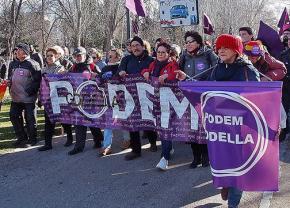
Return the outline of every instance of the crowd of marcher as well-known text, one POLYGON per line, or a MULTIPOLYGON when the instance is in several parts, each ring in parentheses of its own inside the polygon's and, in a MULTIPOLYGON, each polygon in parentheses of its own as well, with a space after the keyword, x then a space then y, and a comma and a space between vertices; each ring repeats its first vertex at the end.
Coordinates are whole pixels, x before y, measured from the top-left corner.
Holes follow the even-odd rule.
MULTIPOLYGON (((7 79, 12 100, 10 111, 10 117, 16 136, 15 147, 22 148, 37 144, 37 137, 36 106, 41 106, 38 97, 41 79, 48 74, 89 72, 105 81, 117 76, 124 77, 130 74, 141 74, 147 81, 152 77, 157 77, 161 85, 167 81, 181 81, 193 78, 200 81, 283 81, 283 95, 282 102, 287 115, 290 107, 290 27, 284 31, 283 40, 285 48, 279 60, 271 56, 261 41, 255 40, 252 28, 243 27, 239 29, 239 36, 220 34, 212 45, 205 41, 199 33, 192 30, 185 33, 183 47, 171 43, 161 37, 157 39, 152 48, 148 42, 137 36, 127 41, 124 50, 116 48, 103 52, 95 48, 86 49, 82 47, 75 48, 71 56, 67 47, 54 46, 47 48, 43 58, 33 47, 23 43, 17 45, 13 52, 13 59, 7 67, 4 59, 0 58, 0 73, 1 79, 7 79)), ((113 152, 112 146, 113 138, 122 139, 121 149, 132 148, 131 152, 125 156, 125 160, 132 160, 141 157, 141 137, 147 138, 150 144, 150 151, 157 152, 156 140, 161 139, 162 156, 156 167, 162 170, 166 170, 171 157, 174 152, 172 141, 162 140, 155 131, 143 131, 141 136, 141 132, 137 131, 128 132, 123 130, 101 129, 97 127, 89 127, 93 138, 95 148, 100 148, 99 156, 106 156, 113 152)), ((73 142, 73 128, 75 132, 75 140, 74 148, 67 153, 72 156, 83 151, 85 146, 87 127, 80 125, 61 124, 67 136, 65 146, 71 146, 73 142)), ((209 166, 209 161, 207 145, 191 142, 191 147, 193 155, 193 160, 190 167, 195 169, 199 166, 205 167, 209 166)), ((237 207, 242 196, 242 191, 234 187, 225 187, 221 190, 222 198, 228 201, 229 207, 237 207)), ((55 126, 49 119, 47 113, 45 113, 44 145, 38 151, 52 150, 52 142, 55 126)), ((284 140, 289 130, 288 125, 280 131, 280 140, 284 140)))

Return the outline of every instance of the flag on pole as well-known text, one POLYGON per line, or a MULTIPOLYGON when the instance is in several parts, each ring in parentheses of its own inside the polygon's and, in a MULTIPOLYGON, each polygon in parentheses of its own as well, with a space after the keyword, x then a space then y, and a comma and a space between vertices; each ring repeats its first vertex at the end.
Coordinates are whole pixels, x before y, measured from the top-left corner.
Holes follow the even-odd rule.
POLYGON ((279 58, 281 53, 283 50, 283 45, 281 42, 280 37, 277 31, 262 21, 260 21, 260 25, 257 39, 262 41, 263 45, 265 45, 267 48, 270 54, 276 58, 279 58))
POLYGON ((283 28, 285 24, 289 23, 289 15, 286 7, 285 6, 283 13, 282 13, 279 21, 277 26, 278 26, 279 29, 280 27, 279 35, 281 36, 283 33, 284 32, 284 28, 283 28))
POLYGON ((147 14, 143 0, 126 0, 126 7, 134 14, 138 16, 142 16, 143 17, 147 16, 147 14))
POLYGON ((204 13, 203 19, 204 29, 204 33, 210 35, 212 35, 214 33, 214 29, 211 21, 208 16, 204 13))

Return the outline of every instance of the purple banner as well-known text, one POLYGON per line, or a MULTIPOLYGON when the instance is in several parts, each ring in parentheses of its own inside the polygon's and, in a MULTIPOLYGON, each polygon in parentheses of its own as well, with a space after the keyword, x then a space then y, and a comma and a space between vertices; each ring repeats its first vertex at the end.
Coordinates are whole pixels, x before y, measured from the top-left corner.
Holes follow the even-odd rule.
POLYGON ((278 191, 279 141, 276 139, 280 121, 281 91, 282 82, 181 82, 180 87, 184 94, 195 107, 199 108, 199 116, 204 128, 206 135, 213 178, 213 182, 216 187, 236 187, 242 190, 249 191, 278 191), (198 107, 194 104, 200 105, 198 107))
POLYGON ((129 76, 122 80, 111 80, 107 83, 101 83, 100 80, 87 80, 86 75, 78 74, 55 75, 51 74, 43 78, 41 85, 41 101, 52 122, 58 122, 79 125, 91 126, 103 128, 123 129, 131 131, 146 130, 153 130, 158 132, 161 139, 183 141, 194 141, 200 143, 206 143, 204 130, 202 132, 202 126, 198 119, 198 113, 195 109, 184 96, 178 86, 178 82, 167 83, 161 86, 156 79, 148 83, 142 76, 129 76))

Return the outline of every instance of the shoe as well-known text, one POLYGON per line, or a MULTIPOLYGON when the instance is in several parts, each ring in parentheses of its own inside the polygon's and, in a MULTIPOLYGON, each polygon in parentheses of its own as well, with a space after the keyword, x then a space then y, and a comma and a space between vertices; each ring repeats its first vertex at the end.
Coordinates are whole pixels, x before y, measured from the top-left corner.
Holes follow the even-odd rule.
POLYGON ((157 152, 157 148, 156 144, 151 144, 150 147, 150 151, 153 152, 157 152))
POLYGON ((137 153, 131 152, 129 154, 125 156, 125 160, 129 161, 132 160, 137 159, 135 158, 141 157, 141 153, 137 153))
POLYGON ((27 141, 21 140, 23 141, 19 140, 18 140, 12 145, 16 148, 27 148, 28 146, 26 142, 27 141))
POLYGON ((162 157, 158 164, 157 163, 156 168, 160 169, 164 171, 168 169, 168 160, 167 160, 163 157, 162 157))
POLYGON ((128 140, 124 140, 121 144, 120 146, 122 150, 128 149, 130 146, 130 141, 128 140))
POLYGON ((99 154, 100 157, 106 156, 112 154, 112 149, 108 147, 109 148, 102 148, 99 154))
POLYGON ((221 197, 224 201, 228 200, 228 188, 224 188, 224 186, 221 190, 221 197))
POLYGON ((73 141, 71 140, 67 140, 65 144, 63 145, 66 147, 68 147, 72 145, 73 143, 73 141))
POLYGON ((73 155, 83 152, 83 150, 81 149, 77 149, 75 148, 68 152, 69 155, 73 155))
POLYGON ((39 148, 38 147, 38 151, 45 151, 50 150, 53 148, 51 147, 53 146, 45 145, 43 146, 39 148))
POLYGON ((102 141, 97 141, 96 143, 95 141, 93 148, 98 149, 102 147, 102 141))
POLYGON ((202 158, 202 163, 201 161, 202 167, 208 167, 209 165, 209 160, 208 156, 206 156, 202 158))
POLYGON ((30 140, 31 139, 27 140, 27 144, 29 144, 31 146, 35 146, 37 144, 37 140, 36 139, 30 140))
POLYGON ((192 160, 194 161, 190 164, 190 168, 194 169, 198 167, 197 166, 201 164, 201 162, 200 161, 192 160))

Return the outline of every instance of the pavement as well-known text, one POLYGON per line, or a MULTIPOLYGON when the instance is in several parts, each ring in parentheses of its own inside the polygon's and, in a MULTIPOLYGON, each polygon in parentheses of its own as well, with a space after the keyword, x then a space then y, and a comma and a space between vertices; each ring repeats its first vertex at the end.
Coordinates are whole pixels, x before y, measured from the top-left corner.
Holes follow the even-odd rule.
MULTIPOLYGON (((125 161, 124 157, 130 150, 121 151, 119 147, 120 141, 115 140, 113 146, 114 154, 106 157, 98 158, 98 151, 92 148, 92 142, 90 134, 84 152, 73 156, 68 156, 67 152, 73 147, 64 147, 65 138, 55 138, 52 150, 45 152, 38 152, 36 147, 25 149, 17 149, 9 153, 0 156, 0 208, 85 208, 120 207, 149 208, 153 207, 168 208, 183 207, 188 208, 192 207, 197 208, 227 207, 226 202, 221 199, 219 190, 215 189, 212 184, 210 169, 200 167, 196 169, 190 169, 189 165, 193 159, 190 145, 179 143, 174 144, 175 153, 169 164, 171 168, 167 171, 159 171, 155 167, 159 160, 161 152, 160 145, 157 153, 150 152, 147 140, 143 140, 142 157, 132 161, 125 161)), ((245 192, 239 207, 244 208, 285 208, 290 207, 290 138, 281 144, 280 179, 280 191, 276 193, 263 193, 245 192)))

